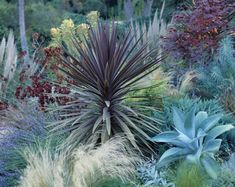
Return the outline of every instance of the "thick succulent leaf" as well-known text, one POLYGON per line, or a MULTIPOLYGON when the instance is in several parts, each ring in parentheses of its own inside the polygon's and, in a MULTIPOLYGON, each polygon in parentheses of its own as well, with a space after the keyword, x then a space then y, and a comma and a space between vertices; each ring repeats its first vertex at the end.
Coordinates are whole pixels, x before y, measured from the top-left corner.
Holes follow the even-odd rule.
POLYGON ((205 142, 209 142, 207 141, 212 140, 214 139, 220 135, 226 132, 227 131, 232 130, 230 129, 234 129, 234 126, 232 125, 219 125, 221 126, 217 126, 208 132, 208 134, 205 139, 205 142))
POLYGON ((197 113, 195 117, 195 123, 196 131, 198 131, 199 127, 199 126, 202 122, 203 121, 208 118, 208 116, 207 112, 203 111, 201 111, 197 113))
POLYGON ((203 146, 200 142, 199 143, 197 139, 195 139, 196 141, 194 142, 197 142, 197 146, 193 148, 195 149, 194 150, 193 154, 187 156, 188 159, 197 164, 197 163, 199 164, 200 162, 200 158, 202 154, 203 146))
POLYGON ((203 147, 203 152, 217 152, 219 150, 222 140, 220 139, 212 139, 214 140, 210 140, 205 143, 203 147))
POLYGON ((199 128, 197 134, 197 138, 205 137, 207 134, 203 129, 199 128))
POLYGON ((186 116, 184 124, 185 133, 188 134, 186 135, 192 138, 195 136, 195 115, 196 107, 194 106, 189 112, 186 116))
POLYGON ((218 122, 221 118, 223 116, 219 114, 217 114, 215 115, 209 116, 208 118, 202 121, 198 128, 201 128, 206 132, 213 128, 218 122))
POLYGON ((171 162, 181 159, 186 155, 190 153, 190 150, 186 148, 171 148, 169 149, 163 154, 159 160, 158 164, 157 162, 157 167, 159 168, 165 166, 171 162))
POLYGON ((176 129, 181 132, 184 133, 185 133, 184 130, 184 123, 185 119, 184 114, 182 111, 175 107, 172 108, 173 112, 173 121, 176 129))
POLYGON ((200 140, 201 139, 195 138, 193 139, 188 143, 187 142, 187 147, 189 147, 194 153, 195 151, 195 150, 199 149, 200 143, 199 144, 200 140))
POLYGON ((189 154, 189 156, 188 154, 186 158, 188 162, 189 161, 191 163, 197 164, 198 162, 198 154, 189 154))
POLYGON ((173 131, 167 131, 169 132, 164 132, 150 139, 153 141, 159 142, 163 142, 168 143, 174 145, 178 147, 184 148, 188 147, 188 143, 186 143, 178 139, 178 135, 179 135, 177 132, 173 131))
POLYGON ((185 143, 189 143, 193 140, 186 135, 187 134, 182 133, 181 132, 177 138, 179 140, 185 143))
POLYGON ((215 160, 208 156, 205 156, 201 158, 201 162, 203 166, 208 174, 208 175, 214 179, 216 179, 217 178, 218 164, 215 160))
POLYGON ((168 143, 171 144, 181 148, 188 148, 192 150, 194 149, 188 145, 190 145, 190 144, 183 142, 177 139, 171 139, 173 140, 168 143))
POLYGON ((162 133, 161 133, 156 136, 152 138, 152 141, 160 142, 164 142, 168 143, 175 139, 176 139, 179 134, 177 132, 173 131, 167 131, 162 133))

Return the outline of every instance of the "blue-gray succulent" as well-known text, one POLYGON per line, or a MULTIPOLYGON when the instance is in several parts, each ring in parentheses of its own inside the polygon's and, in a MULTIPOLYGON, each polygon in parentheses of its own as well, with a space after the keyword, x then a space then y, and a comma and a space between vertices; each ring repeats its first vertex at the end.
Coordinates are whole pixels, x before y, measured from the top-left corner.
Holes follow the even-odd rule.
POLYGON ((217 139, 217 137, 225 132, 230 130, 234 128, 233 125, 217 125, 219 120, 221 119, 222 115, 218 114, 208 116, 207 112, 203 111, 198 112, 195 116, 196 107, 192 107, 190 111, 186 113, 174 107, 173 108, 173 119, 176 130, 163 132, 152 138, 153 141, 159 142, 163 142, 175 145, 164 153, 157 164, 158 167, 162 167, 171 162, 181 159, 186 159, 191 162, 195 163, 203 167, 208 174, 213 178, 217 178, 216 171, 216 166, 218 165, 214 158, 214 154, 219 150, 222 140, 223 139, 217 139))

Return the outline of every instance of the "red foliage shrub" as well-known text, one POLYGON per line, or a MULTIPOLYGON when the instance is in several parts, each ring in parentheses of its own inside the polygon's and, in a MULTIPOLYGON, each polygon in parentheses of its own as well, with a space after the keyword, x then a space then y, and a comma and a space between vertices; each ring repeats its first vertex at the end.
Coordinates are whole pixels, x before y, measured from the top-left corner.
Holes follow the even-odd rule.
POLYGON ((48 104, 57 102, 59 104, 65 104, 70 101, 70 98, 65 96, 56 96, 58 94, 65 94, 65 95, 70 93, 70 89, 66 87, 62 87, 57 85, 52 85, 54 84, 47 82, 49 81, 44 81, 40 80, 40 78, 36 76, 32 77, 32 86, 28 86, 25 88, 24 88, 21 86, 17 87, 16 90, 15 95, 17 99, 19 99, 23 100, 23 99, 32 97, 33 98, 38 98, 38 101, 41 107, 43 108, 48 104), (54 97, 53 95, 54 93, 55 95, 54 97))
POLYGON ((170 54, 174 59, 182 59, 186 61, 191 63, 203 60, 207 60, 213 53, 213 51, 217 49, 219 42, 223 36, 222 32, 223 33, 230 29, 228 26, 229 21, 229 17, 235 10, 235 3, 229 0, 195 0, 194 6, 188 8, 184 11, 177 13, 173 16, 173 25, 168 31, 167 35, 163 39, 163 46, 170 54))
POLYGON ((61 82, 65 79, 64 78, 63 74, 59 71, 59 67, 64 68, 61 61, 61 55, 62 51, 61 48, 57 47, 49 47, 44 49, 44 58, 40 63, 46 66, 45 67, 45 68, 53 73, 56 77, 57 81, 61 82))

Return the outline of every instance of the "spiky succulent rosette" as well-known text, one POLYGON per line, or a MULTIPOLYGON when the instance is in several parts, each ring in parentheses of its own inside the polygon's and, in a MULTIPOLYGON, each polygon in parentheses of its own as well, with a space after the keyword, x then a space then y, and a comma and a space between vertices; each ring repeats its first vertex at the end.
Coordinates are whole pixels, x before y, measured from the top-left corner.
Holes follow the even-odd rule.
POLYGON ((222 115, 218 114, 208 116, 207 112, 203 111, 198 112, 195 116, 195 109, 197 108, 193 107, 187 114, 177 108, 173 108, 173 119, 175 127, 175 131, 167 131, 159 134, 151 139, 157 142, 163 142, 171 144, 175 146, 166 151, 161 157, 157 165, 161 167, 174 161, 181 159, 186 159, 189 161, 202 166, 211 177, 216 178, 216 168, 217 164, 214 158, 214 154, 219 150, 222 140, 223 139, 217 139, 217 137, 225 132, 230 130, 234 128, 233 125, 217 125, 218 121, 221 119, 222 115))

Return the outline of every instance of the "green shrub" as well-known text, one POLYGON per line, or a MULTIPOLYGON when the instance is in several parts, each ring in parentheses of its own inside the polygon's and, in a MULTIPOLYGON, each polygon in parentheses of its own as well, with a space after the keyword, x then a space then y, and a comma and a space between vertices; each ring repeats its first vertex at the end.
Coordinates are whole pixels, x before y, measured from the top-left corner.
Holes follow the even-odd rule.
MULTIPOLYGON (((26 28, 27 38, 29 42, 31 38, 31 35, 35 32, 37 32, 44 36, 48 40, 50 36, 50 28, 53 26, 58 26, 58 25, 62 18, 61 13, 51 4, 53 3, 48 3, 44 4, 39 2, 32 2, 28 3, 26 1, 25 8, 25 14, 26 28)), ((0 38, 1 38, 8 33, 9 29, 11 29, 14 31, 17 41, 16 40, 17 45, 17 47, 20 42, 19 39, 20 39, 18 29, 19 24, 18 17, 17 1, 8 3, 4 0, 0 0, 0 38)))
POLYGON ((92 186, 93 187, 135 187, 135 185, 130 183, 124 182, 119 179, 113 179, 107 178, 105 179, 104 179, 97 183, 92 186))
POLYGON ((28 38, 33 32, 37 32, 46 37, 50 37, 50 28, 54 26, 58 26, 62 18, 62 17, 57 9, 52 6, 53 5, 47 4, 45 5, 41 3, 30 3, 25 6, 25 11, 26 27, 28 38))
POLYGON ((100 12, 101 16, 106 17, 107 17, 107 7, 105 3, 101 0, 86 0, 83 5, 81 9, 81 12, 84 14, 86 14, 90 12, 91 11, 92 11, 96 10, 100 12))
POLYGON ((207 186, 208 180, 209 179, 205 177, 207 176, 201 168, 194 164, 193 164, 185 162, 180 164, 177 170, 175 182, 176 183, 176 187, 209 187, 207 186))
POLYGON ((233 120, 230 115, 226 114, 226 113, 221 105, 218 100, 214 99, 210 100, 200 100, 199 98, 193 99, 186 97, 180 98, 168 97, 170 98, 165 98, 163 101, 163 105, 164 107, 162 111, 155 111, 154 114, 155 117, 162 120, 164 124, 161 129, 163 131, 172 129, 174 124, 173 121, 173 114, 172 107, 176 107, 184 111, 189 111, 194 105, 196 108, 196 112, 202 111, 206 111, 209 115, 213 115, 219 113, 223 115, 223 116, 219 122, 221 124, 232 123, 233 120))
POLYGON ((9 3, 8 3, 4 0, 0 0, 0 38, 2 38, 5 34, 5 37, 10 28, 11 29, 14 31, 16 31, 18 27, 18 21, 17 16, 18 18, 17 6, 13 4, 9 3))
POLYGON ((170 89, 170 87, 169 82, 171 77, 165 72, 160 68, 155 71, 138 82, 138 87, 142 89, 139 89, 135 90, 129 94, 127 101, 133 101, 140 102, 148 106, 156 107, 158 109, 162 109, 163 105, 162 101, 165 95, 169 93, 170 89))
MULTIPOLYGON (((215 97, 219 98, 219 97, 224 95, 225 92, 230 90, 234 87, 235 87, 234 83, 235 79, 235 64, 234 49, 233 45, 234 43, 232 37, 228 36, 220 42, 220 46, 218 51, 214 60, 209 66, 208 68, 204 68, 199 70, 201 74, 198 85, 197 86, 201 93, 202 98, 203 97, 215 97)), ((231 96, 230 105, 235 102, 234 101, 231 96)), ((235 112, 228 109, 228 111, 233 112, 235 112)), ((232 91, 230 94, 233 93, 232 91)))

